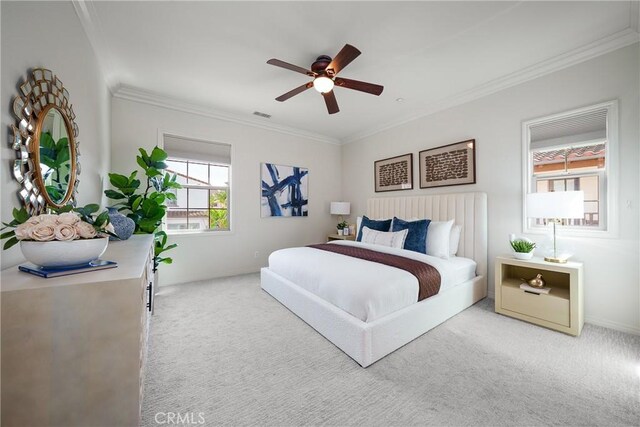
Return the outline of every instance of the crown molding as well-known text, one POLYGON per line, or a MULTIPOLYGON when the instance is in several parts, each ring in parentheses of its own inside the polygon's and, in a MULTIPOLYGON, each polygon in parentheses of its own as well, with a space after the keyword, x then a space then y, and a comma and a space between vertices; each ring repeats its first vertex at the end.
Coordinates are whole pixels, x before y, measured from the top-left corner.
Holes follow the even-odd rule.
POLYGON ((457 94, 435 102, 422 109, 416 114, 393 121, 350 135, 342 140, 345 145, 396 127, 436 113, 456 106, 461 105, 503 90, 592 59, 596 57, 636 43, 640 40, 640 34, 631 27, 579 48, 534 65, 506 75, 457 94))
POLYGON ((97 13, 94 7, 93 2, 81 0, 72 0, 71 2, 92 48, 101 70, 108 89, 113 96, 117 87, 117 84, 114 79, 114 74, 110 64, 112 64, 110 52, 97 17, 97 13))
POLYGON ((185 101, 129 86, 119 86, 113 94, 114 98, 118 98, 137 102, 182 112, 216 119, 262 129, 304 138, 319 142, 327 143, 335 145, 340 145, 341 141, 337 139, 324 135, 286 126, 269 123, 260 122, 243 116, 219 111, 206 106, 190 103, 185 101))

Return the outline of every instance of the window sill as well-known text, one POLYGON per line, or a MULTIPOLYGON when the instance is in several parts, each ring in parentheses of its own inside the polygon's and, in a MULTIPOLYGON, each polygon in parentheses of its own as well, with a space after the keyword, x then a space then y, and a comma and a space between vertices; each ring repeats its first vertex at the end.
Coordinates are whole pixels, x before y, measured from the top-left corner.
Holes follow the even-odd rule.
MULTIPOLYGON (((583 230, 585 229, 577 230, 572 230, 561 227, 556 228, 556 234, 565 237, 593 238, 614 239, 620 238, 617 232, 606 230, 583 230)), ((553 230, 551 226, 548 228, 537 227, 533 228, 524 228, 523 232, 524 234, 543 235, 553 234, 553 230)))
POLYGON ((220 230, 210 231, 206 230, 190 231, 174 231, 176 230, 171 231, 165 230, 168 236, 175 237, 184 237, 191 236, 195 237, 218 236, 223 236, 232 235, 235 233, 231 230, 220 230))

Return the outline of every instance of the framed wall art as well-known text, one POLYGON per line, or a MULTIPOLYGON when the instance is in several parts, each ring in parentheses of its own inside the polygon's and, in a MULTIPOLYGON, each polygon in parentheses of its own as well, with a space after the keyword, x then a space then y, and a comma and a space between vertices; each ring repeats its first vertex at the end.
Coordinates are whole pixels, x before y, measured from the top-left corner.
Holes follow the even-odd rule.
POLYGON ((308 169, 300 167, 280 165, 269 163, 261 163, 261 217, 291 217, 308 216, 308 169))
POLYGON ((431 149, 420 151, 419 156, 420 188, 427 188, 468 184, 472 184, 476 182, 475 139, 472 139, 431 149))
POLYGON ((374 162, 374 178, 375 192, 379 192, 403 190, 409 190, 413 188, 413 153, 380 160, 374 162))

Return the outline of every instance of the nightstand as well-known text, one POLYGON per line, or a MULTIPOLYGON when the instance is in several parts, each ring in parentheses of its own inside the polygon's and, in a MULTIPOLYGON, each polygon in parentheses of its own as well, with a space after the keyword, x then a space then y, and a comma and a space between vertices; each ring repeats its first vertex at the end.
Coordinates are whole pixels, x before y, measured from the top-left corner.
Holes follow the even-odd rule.
POLYGON ((345 235, 347 236, 335 234, 331 234, 327 236, 327 241, 340 240, 347 240, 354 241, 356 236, 354 235, 345 235))
POLYGON ((519 260, 506 256, 496 257, 495 266, 495 312, 575 336, 580 334, 584 323, 583 304, 583 264, 578 262, 568 262, 564 264, 558 264, 545 261, 541 258, 534 258, 530 260, 519 260), (542 274, 546 283, 545 287, 551 288, 549 294, 538 294, 520 289, 521 279, 531 279, 539 273, 542 274))

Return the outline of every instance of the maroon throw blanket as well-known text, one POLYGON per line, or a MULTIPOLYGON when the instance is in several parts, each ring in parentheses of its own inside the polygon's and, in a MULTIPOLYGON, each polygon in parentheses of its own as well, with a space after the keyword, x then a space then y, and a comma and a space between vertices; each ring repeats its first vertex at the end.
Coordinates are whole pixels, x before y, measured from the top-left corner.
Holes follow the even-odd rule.
POLYGON ((309 247, 336 253, 386 265, 404 270, 412 274, 418 279, 419 285, 419 290, 418 301, 428 298, 438 293, 441 285, 441 277, 437 269, 430 265, 419 261, 404 257, 375 251, 358 247, 333 244, 317 244, 307 246, 309 247))

